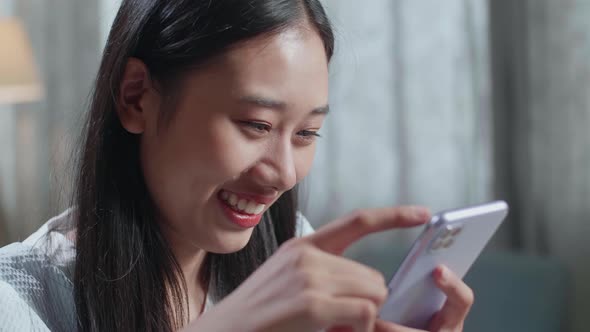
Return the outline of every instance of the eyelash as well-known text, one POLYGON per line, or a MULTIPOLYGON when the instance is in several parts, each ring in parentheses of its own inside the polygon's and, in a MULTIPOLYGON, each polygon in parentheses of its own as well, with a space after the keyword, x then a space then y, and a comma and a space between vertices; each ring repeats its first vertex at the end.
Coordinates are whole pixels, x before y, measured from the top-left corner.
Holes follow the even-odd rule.
MULTIPOLYGON (((269 132, 272 128, 272 126, 266 123, 254 121, 241 121, 241 123, 253 129, 258 132, 262 133, 263 132, 269 132)), ((309 130, 303 130, 298 132, 298 134, 302 139, 307 140, 313 140, 317 137, 322 137, 317 131, 309 130)))
POLYGON ((317 131, 303 130, 299 132, 300 136, 305 137, 305 139, 313 139, 316 137, 322 137, 317 131))
POLYGON ((268 132, 271 130, 272 126, 266 123, 253 121, 242 121, 243 124, 257 131, 262 132, 268 132))

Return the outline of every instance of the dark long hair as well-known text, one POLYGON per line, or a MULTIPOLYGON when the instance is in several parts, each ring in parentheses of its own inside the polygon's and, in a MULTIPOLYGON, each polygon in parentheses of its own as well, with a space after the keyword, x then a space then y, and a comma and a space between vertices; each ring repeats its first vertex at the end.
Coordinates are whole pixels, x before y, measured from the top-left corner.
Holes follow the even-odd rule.
MULTIPOLYGON (((149 194, 140 168, 138 142, 140 137, 129 133, 121 126, 115 108, 121 79, 128 59, 132 56, 143 61, 149 69, 151 77, 166 90, 179 81, 184 72, 221 54, 229 47, 259 35, 275 33, 304 22, 313 27, 323 40, 327 58, 331 58, 334 46, 332 30, 321 4, 316 0, 123 0, 109 35, 93 91, 80 145, 74 194, 76 238, 76 260, 74 270, 74 293, 79 329, 83 331, 172 331, 188 322, 186 284, 178 264, 154 217, 155 208, 149 194)), ((280 196, 253 232, 251 239, 244 249, 232 254, 208 254, 204 264, 205 277, 215 284, 217 298, 223 298, 241 283, 284 242, 294 236, 297 204, 295 189, 280 196)))

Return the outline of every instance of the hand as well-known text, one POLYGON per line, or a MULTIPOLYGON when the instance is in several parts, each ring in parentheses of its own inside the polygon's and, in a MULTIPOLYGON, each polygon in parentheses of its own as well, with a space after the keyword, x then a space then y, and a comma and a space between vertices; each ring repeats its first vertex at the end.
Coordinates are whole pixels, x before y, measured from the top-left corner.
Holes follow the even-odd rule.
MULTIPOLYGON (((437 285, 446 295, 447 299, 443 307, 439 312, 435 314, 430 323, 428 331, 433 332, 462 332, 464 321, 473 303, 474 299, 473 291, 459 278, 450 270, 443 266, 439 266, 433 273, 434 280, 437 285)), ((376 331, 385 332, 418 332, 423 330, 414 329, 388 322, 378 321, 376 325, 376 331)))
MULTIPOLYGON (((342 326, 353 331, 370 332, 380 328, 383 323, 376 323, 378 310, 387 296, 385 281, 381 273, 361 264, 340 256, 347 247, 367 234, 396 228, 417 226, 429 220, 430 216, 426 209, 415 207, 400 207, 360 210, 326 225, 310 236, 292 239, 288 241, 238 288, 213 308, 191 324, 187 328, 193 331, 314 331, 342 326)), ((445 278, 445 285, 456 285, 445 278)), ((447 308, 451 315, 455 312, 447 308)))

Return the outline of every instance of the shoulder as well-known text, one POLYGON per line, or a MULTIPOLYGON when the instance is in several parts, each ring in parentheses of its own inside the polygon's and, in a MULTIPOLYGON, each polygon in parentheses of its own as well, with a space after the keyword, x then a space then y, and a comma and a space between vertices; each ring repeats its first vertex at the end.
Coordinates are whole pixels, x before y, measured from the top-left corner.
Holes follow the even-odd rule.
POLYGON ((310 223, 304 215, 299 211, 297 211, 296 216, 296 236, 298 237, 302 237, 311 234, 315 232, 314 229, 310 223))
POLYGON ((0 280, 0 326, 8 331, 50 331, 46 325, 37 314, 33 308, 26 303, 19 295, 14 288, 7 283, 0 280))
POLYGON ((48 264, 60 267, 68 266, 75 256, 75 249, 73 243, 61 232, 54 230, 59 228, 62 223, 67 222, 70 216, 70 210, 66 210, 65 212, 56 217, 50 219, 35 232, 21 242, 15 242, 0 248, 0 280, 6 280, 9 271, 14 270, 18 270, 24 273, 35 273, 43 264, 48 264))
POLYGON ((16 242, 0 248, 0 326, 7 324, 15 324, 15 322, 7 322, 14 317, 25 322, 30 322, 37 325, 21 325, 25 328, 16 328, 8 330, 44 330, 40 326, 48 326, 53 330, 67 322, 71 327, 73 302, 73 288, 70 276, 71 263, 76 254, 72 251, 73 246, 61 233, 50 231, 53 222, 60 219, 53 218, 22 242, 16 242), (38 320, 43 325, 38 325, 38 320))

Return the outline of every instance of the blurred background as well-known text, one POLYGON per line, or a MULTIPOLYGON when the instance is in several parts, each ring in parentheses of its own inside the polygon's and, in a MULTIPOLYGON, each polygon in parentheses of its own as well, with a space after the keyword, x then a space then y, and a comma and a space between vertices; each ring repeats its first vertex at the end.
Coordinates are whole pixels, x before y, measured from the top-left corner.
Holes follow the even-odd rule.
MULTIPOLYGON (((337 53, 331 65, 331 113, 323 130, 313 171, 301 188, 302 209, 315 228, 356 208, 421 203, 435 211, 498 199, 506 200, 511 208, 509 217, 465 279, 475 290, 476 300, 465 331, 590 331, 590 102, 590 0, 372 0, 368 1, 324 0, 337 34, 337 53)), ((108 31, 118 7, 119 0, 0 0, 0 74, 0 96, 0 245, 21 240, 66 206, 71 176, 67 167, 108 31)), ((375 267, 390 277, 420 229, 374 234, 351 248, 346 254, 375 267)))

